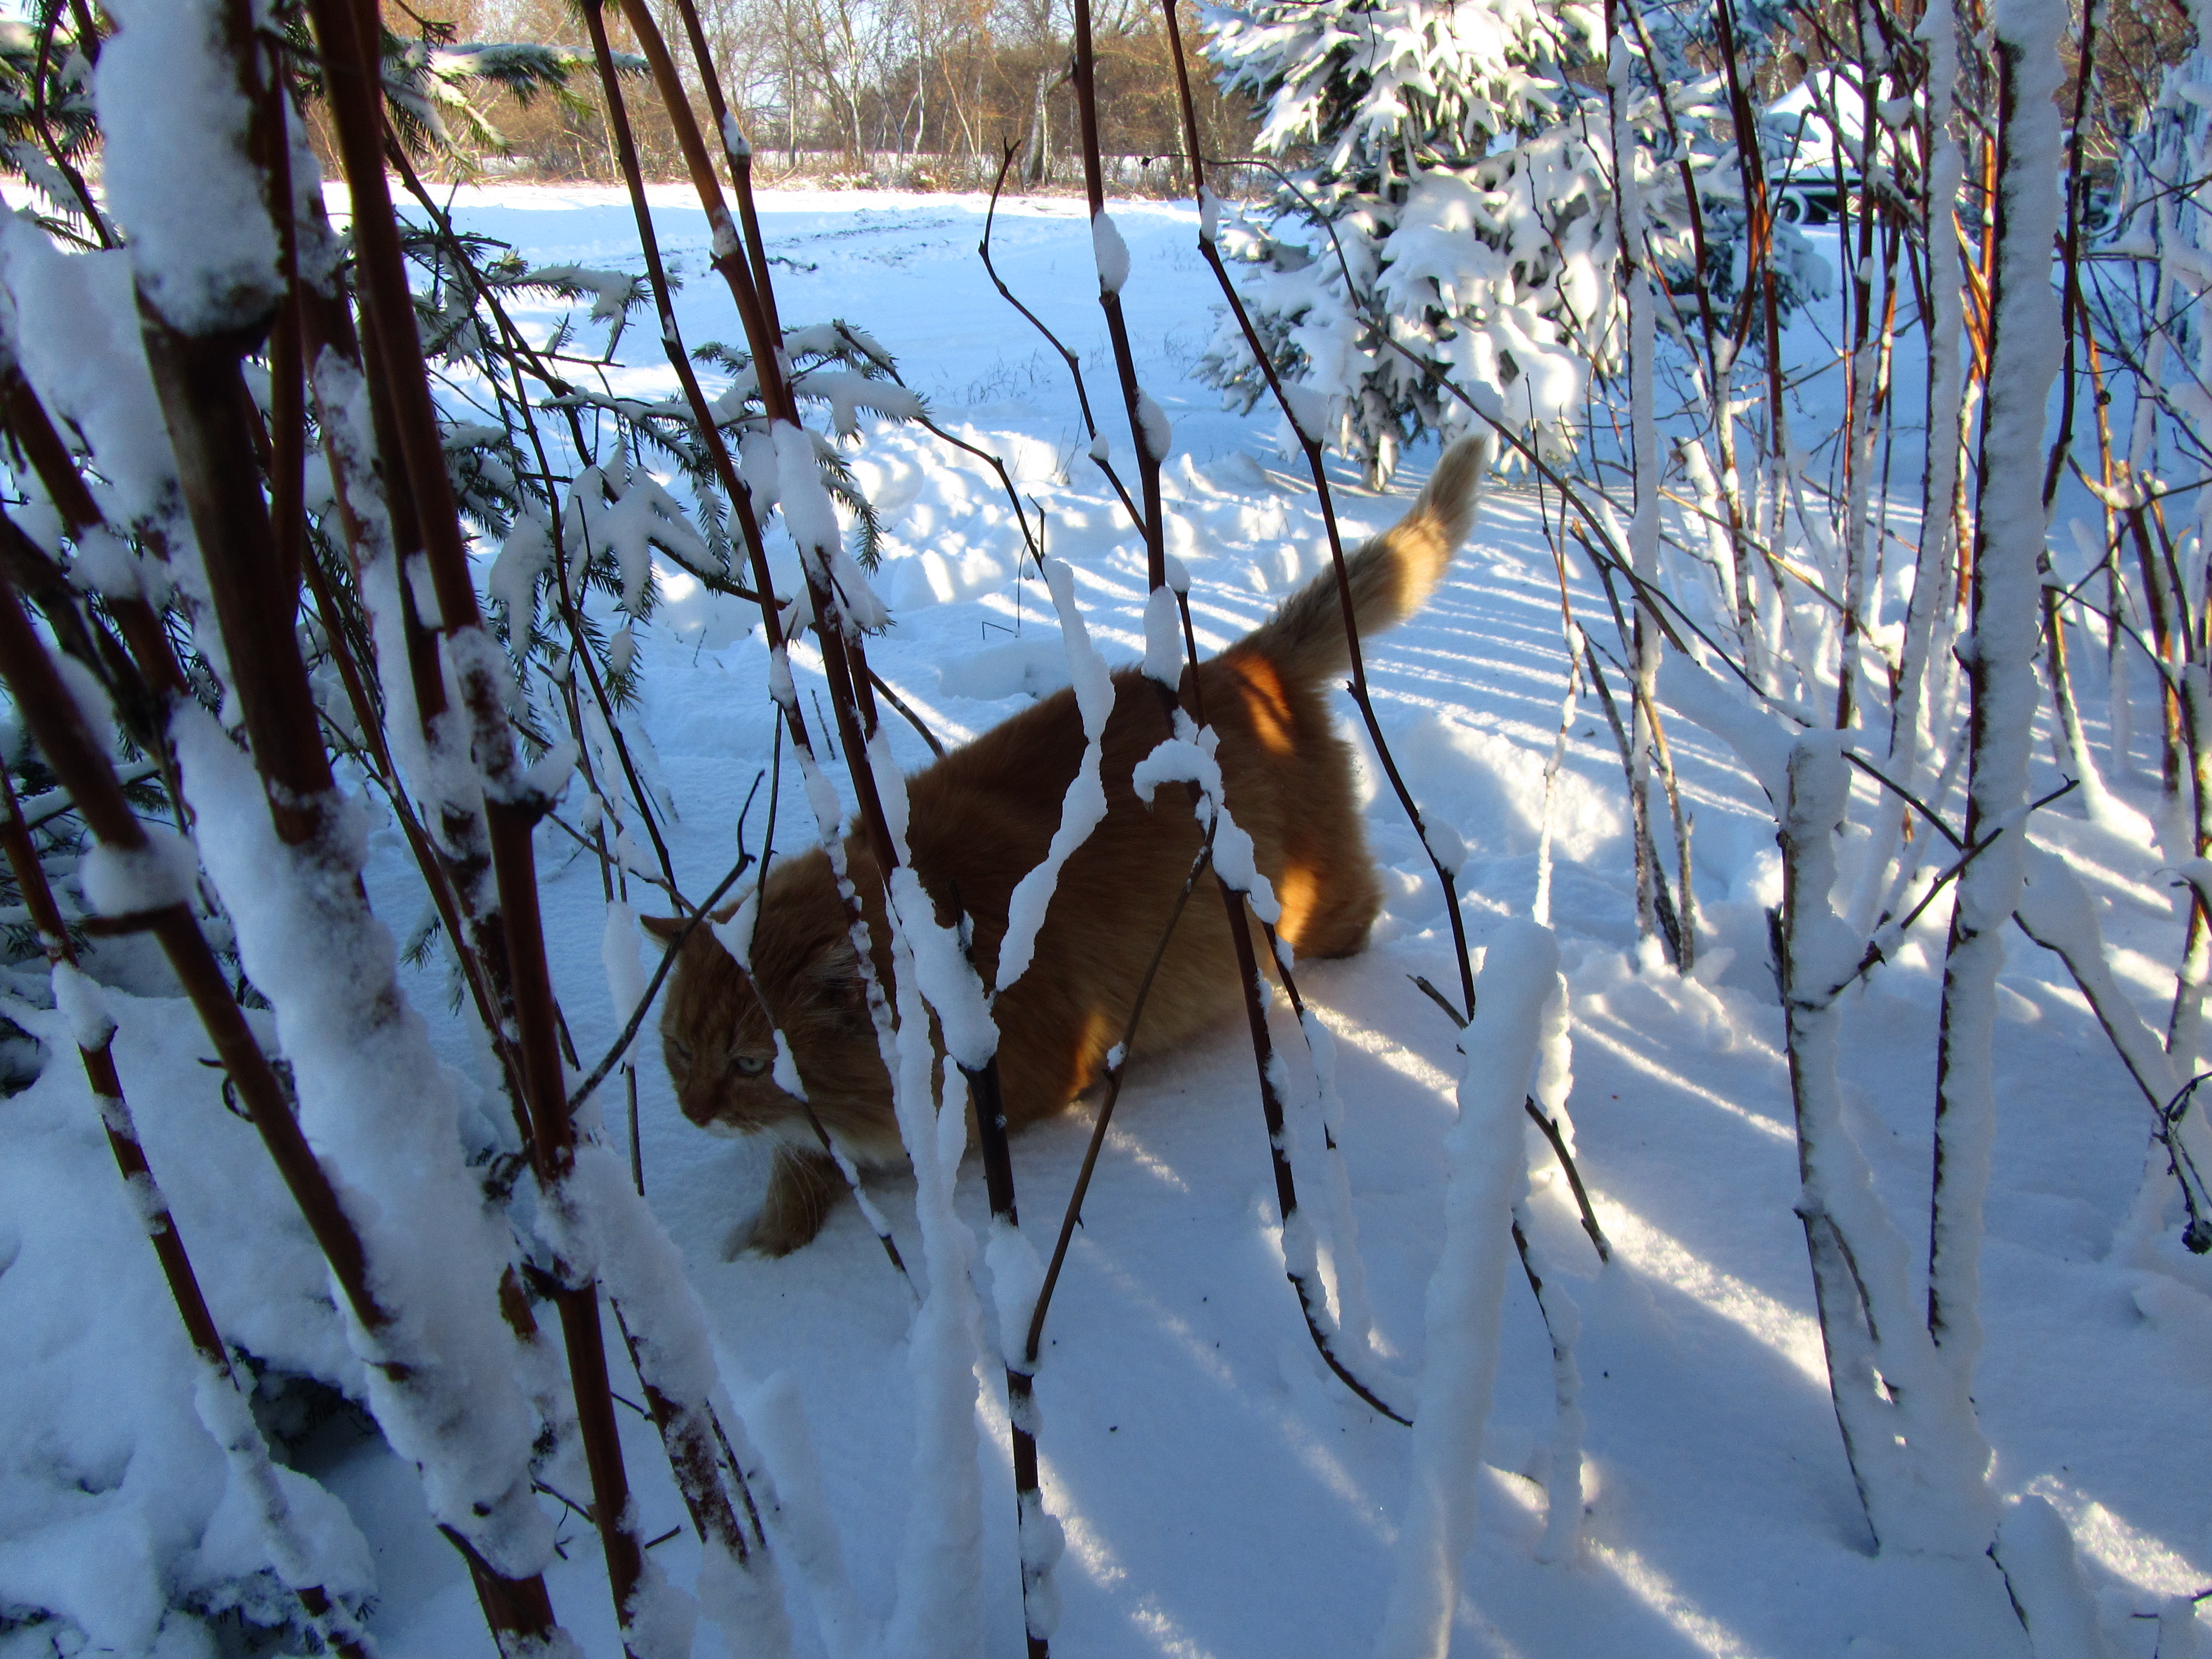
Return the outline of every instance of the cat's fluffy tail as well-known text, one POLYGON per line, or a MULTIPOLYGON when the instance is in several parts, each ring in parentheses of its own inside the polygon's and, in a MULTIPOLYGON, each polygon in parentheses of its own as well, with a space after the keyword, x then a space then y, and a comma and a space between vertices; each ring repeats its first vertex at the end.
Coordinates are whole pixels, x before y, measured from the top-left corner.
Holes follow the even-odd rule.
MULTIPOLYGON (((1398 624, 1427 600, 1469 532, 1483 482, 1489 472, 1493 446, 1486 437, 1464 437, 1446 448, 1422 492, 1403 520, 1350 554, 1346 562, 1358 634, 1364 636, 1398 624)), ((1283 605, 1275 616, 1234 648, 1265 656, 1291 684, 1313 684, 1346 669, 1350 663, 1337 577, 1333 568, 1324 571, 1283 605)))

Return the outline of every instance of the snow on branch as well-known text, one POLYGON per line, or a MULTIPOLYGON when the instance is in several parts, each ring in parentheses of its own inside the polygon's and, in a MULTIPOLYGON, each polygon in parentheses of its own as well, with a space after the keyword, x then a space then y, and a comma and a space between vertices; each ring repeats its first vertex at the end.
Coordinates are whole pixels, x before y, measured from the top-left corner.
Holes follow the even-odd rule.
POLYGON ((1527 1184, 1524 1103, 1534 1086, 1547 1018, 1564 997, 1557 943, 1549 929, 1516 921, 1492 934, 1479 982, 1476 1013, 1461 1040, 1468 1058, 1458 1090, 1459 1117, 1445 1139, 1450 1166, 1446 1185, 1443 1253, 1426 1292, 1425 1365, 1413 1422, 1408 1492, 1400 1523, 1394 1581, 1374 1650, 1376 1659, 1443 1659, 1461 1593, 1461 1565, 1474 1536, 1485 1423, 1491 1407, 1516 1204, 1527 1184))
POLYGON ((1009 921, 998 957, 994 991, 1002 993, 1027 970, 1060 876, 1066 862, 1107 815, 1107 801, 1100 776, 1104 728, 1114 707, 1115 693, 1109 670, 1092 643, 1075 599, 1073 569, 1058 558, 1046 558, 1043 571, 1059 618, 1086 744, 1077 773, 1063 799, 1060 819, 1043 860, 1020 878, 1009 901, 1009 921))

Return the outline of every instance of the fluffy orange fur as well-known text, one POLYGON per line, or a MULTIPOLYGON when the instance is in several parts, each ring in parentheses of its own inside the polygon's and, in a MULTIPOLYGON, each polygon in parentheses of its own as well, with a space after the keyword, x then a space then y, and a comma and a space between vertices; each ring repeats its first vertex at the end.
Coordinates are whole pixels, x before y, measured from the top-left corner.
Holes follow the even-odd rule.
MULTIPOLYGON (((896 1164, 904 1157, 846 921, 826 854, 817 848, 770 868, 752 932, 750 975, 705 927, 691 932, 672 977, 660 1024, 668 1067, 686 1117, 718 1133, 771 1133, 778 1141, 766 1204, 732 1245, 781 1255, 811 1239, 843 1185, 806 1112, 860 1165, 896 1164), (804 1102, 775 1081, 780 1027, 805 1091, 804 1102)), ((1201 842, 1181 789, 1162 789, 1149 807, 1132 792, 1131 770, 1170 730, 1158 690, 1133 670, 1115 676, 1115 699, 1102 743, 1107 816, 1063 868, 1028 972, 998 998, 999 1062, 1006 1118, 1016 1127, 1060 1109, 1100 1076, 1201 842)), ((1354 794, 1351 750, 1334 732, 1322 686, 1348 664, 1339 587, 1332 569, 1292 596, 1267 623, 1197 670, 1204 716, 1218 730, 1227 803, 1282 903, 1279 932, 1300 958, 1348 955, 1363 945, 1381 900, 1354 794)), ((908 780, 913 866, 948 923, 955 896, 972 924, 974 959, 987 984, 993 981, 1013 886, 1045 854, 1085 744, 1073 691, 1061 690, 908 780)), ((1472 439, 1450 447, 1409 514, 1346 562, 1358 629, 1363 635, 1399 623, 1431 593, 1468 532, 1489 450, 1472 439)), ((1242 1005, 1226 913, 1201 890, 1183 910, 1146 1002, 1134 1044, 1147 1052, 1170 1047, 1242 1005)), ((877 972, 890 981, 880 878, 864 836, 853 835, 844 850, 864 906, 877 972)), ((1194 706, 1187 668, 1182 702, 1194 706)))

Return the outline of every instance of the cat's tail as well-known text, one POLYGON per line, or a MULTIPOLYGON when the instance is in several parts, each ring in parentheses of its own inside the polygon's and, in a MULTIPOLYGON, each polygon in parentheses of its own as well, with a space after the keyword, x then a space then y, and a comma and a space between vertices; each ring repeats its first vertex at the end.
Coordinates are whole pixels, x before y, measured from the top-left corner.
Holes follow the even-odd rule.
MULTIPOLYGON (((1348 556, 1346 563, 1358 633, 1364 637, 1401 623, 1427 600, 1468 533, 1493 452, 1488 437, 1468 436, 1446 447, 1427 483, 1404 519, 1348 556)), ((1334 568, 1324 570, 1234 649, 1266 657, 1289 684, 1311 685, 1347 669, 1350 660, 1338 580, 1334 568)))

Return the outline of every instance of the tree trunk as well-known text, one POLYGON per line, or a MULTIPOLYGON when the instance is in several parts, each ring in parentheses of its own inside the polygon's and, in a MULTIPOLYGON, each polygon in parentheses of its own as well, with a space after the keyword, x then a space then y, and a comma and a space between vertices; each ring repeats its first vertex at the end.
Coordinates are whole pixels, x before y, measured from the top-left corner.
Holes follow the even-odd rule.
POLYGON ((1048 128, 1048 95, 1056 78, 1048 61, 1039 68, 1034 92, 1032 118, 1022 170, 1023 179, 1032 184, 1043 182, 1050 166, 1048 128))

